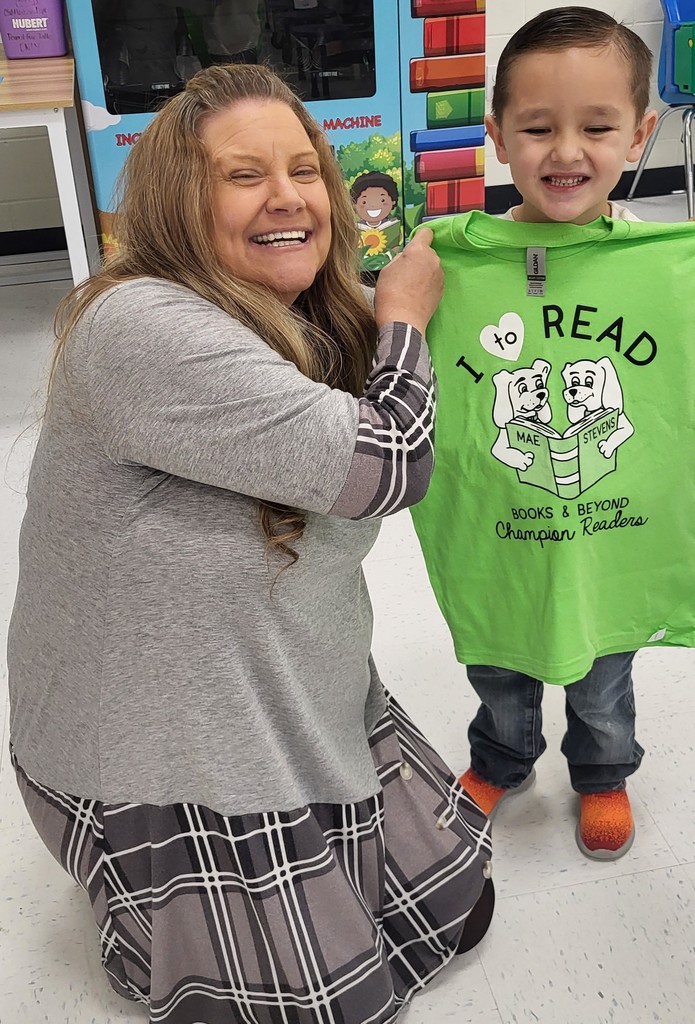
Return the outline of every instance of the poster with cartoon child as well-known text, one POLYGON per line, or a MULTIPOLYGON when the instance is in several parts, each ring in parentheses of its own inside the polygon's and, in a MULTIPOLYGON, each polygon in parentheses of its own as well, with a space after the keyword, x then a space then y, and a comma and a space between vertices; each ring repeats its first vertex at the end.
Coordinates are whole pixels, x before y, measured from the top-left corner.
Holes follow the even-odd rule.
POLYGON ((395 214, 399 198, 398 186, 390 175, 382 172, 367 172, 358 176, 353 183, 350 192, 357 215, 362 244, 362 260, 364 268, 370 270, 379 270, 393 259, 401 244, 401 221, 395 214))

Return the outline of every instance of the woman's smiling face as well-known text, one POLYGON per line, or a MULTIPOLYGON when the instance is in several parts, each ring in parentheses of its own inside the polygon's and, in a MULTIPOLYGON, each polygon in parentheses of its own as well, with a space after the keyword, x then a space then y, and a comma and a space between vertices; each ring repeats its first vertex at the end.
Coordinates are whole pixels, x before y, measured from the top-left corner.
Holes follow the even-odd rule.
POLYGON ((288 306, 312 284, 327 258, 331 242, 331 214, 329 196, 321 175, 319 157, 301 123, 289 106, 278 101, 244 100, 206 118, 200 135, 213 164, 215 245, 224 263, 240 279, 262 284, 273 290, 288 306))

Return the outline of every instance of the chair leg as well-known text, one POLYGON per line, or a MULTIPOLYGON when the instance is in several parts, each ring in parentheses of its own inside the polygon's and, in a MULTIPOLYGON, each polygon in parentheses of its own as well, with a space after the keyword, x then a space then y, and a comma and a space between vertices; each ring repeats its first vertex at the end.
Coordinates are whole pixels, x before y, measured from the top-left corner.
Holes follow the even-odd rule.
POLYGON ((683 113, 683 135, 686 188, 688 218, 692 220, 695 216, 695 176, 693 164, 693 148, 692 129, 693 119, 695 115, 695 107, 689 107, 683 113))
POLYGON ((633 199, 646 165, 654 147, 660 129, 665 118, 679 108, 670 106, 665 108, 659 115, 657 122, 640 159, 631 187, 627 196, 627 202, 633 199))

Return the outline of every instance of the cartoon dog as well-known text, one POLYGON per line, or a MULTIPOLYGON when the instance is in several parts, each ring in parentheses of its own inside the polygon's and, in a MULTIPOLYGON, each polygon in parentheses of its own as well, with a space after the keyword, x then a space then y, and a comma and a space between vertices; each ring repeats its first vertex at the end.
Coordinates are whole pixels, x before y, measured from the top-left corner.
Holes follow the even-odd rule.
POLYGON ((566 386, 563 395, 568 407, 567 414, 571 423, 577 423, 591 413, 604 409, 619 411, 617 427, 608 437, 598 442, 598 449, 605 458, 610 458, 617 448, 627 440, 634 432, 634 428, 623 411, 623 396, 617 373, 610 359, 605 356, 597 361, 583 360, 567 364, 562 371, 562 376, 566 386))
POLYGON ((534 454, 510 447, 505 428, 510 421, 520 422, 527 421, 531 427, 535 423, 548 423, 552 416, 546 384, 551 367, 547 361, 536 359, 531 367, 517 369, 513 371, 501 370, 492 377, 496 392, 493 413, 493 421, 500 430, 492 449, 492 455, 501 462, 520 471, 525 471, 533 462, 534 454))

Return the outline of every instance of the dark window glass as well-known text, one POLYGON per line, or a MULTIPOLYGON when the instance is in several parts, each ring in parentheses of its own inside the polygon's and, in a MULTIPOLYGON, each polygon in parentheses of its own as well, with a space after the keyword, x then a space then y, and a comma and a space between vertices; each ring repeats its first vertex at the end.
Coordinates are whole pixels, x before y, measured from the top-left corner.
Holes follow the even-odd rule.
POLYGON ((112 113, 125 114, 157 110, 163 100, 180 91, 185 83, 200 67, 215 63, 268 63, 280 72, 303 100, 345 99, 369 96, 375 93, 374 0, 190 0, 185 6, 163 0, 92 0, 107 107, 112 113))

